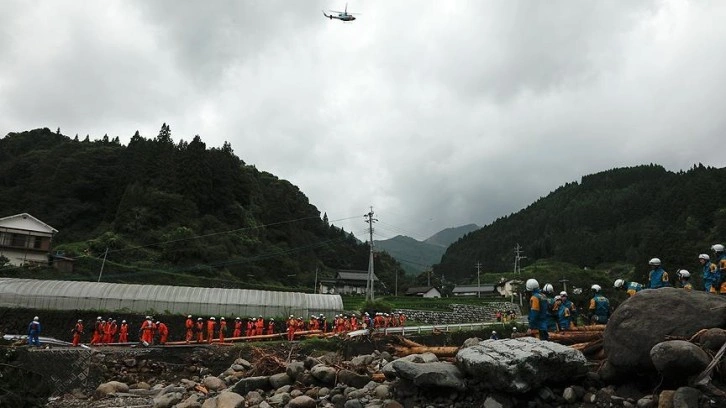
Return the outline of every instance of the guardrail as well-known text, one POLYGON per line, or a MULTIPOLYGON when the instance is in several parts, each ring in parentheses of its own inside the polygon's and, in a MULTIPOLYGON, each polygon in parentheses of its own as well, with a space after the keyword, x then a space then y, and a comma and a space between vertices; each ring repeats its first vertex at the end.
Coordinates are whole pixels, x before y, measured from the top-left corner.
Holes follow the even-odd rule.
POLYGON ((390 327, 386 328, 376 329, 376 333, 391 334, 400 334, 404 336, 408 334, 417 334, 439 332, 472 331, 493 328, 503 324, 500 322, 482 322, 480 323, 468 323, 456 324, 434 325, 412 326, 390 327))

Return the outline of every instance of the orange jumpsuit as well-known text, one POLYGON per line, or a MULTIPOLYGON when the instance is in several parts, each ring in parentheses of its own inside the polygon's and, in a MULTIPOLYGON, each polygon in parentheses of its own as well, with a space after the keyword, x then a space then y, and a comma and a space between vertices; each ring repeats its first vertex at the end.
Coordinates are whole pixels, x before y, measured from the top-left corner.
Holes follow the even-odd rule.
POLYGON ((287 322, 287 336, 289 341, 293 341, 294 339, 294 334, 297 328, 297 320, 294 318, 289 318, 287 322))
POLYGON ((84 327, 83 326, 82 322, 77 322, 74 329, 72 342, 73 346, 78 346, 80 342, 81 334, 83 334, 84 327))
POLYGON ((242 329, 242 324, 241 320, 237 319, 235 322, 234 328, 233 337, 241 337, 242 329))
POLYGON ((258 336, 263 334, 264 325, 264 321, 262 317, 258 318, 255 324, 255 335, 259 335, 258 336))
POLYGON ((119 330, 119 343, 124 343, 128 342, 128 323, 122 323, 119 330))
POLYGON ((275 329, 274 320, 273 322, 272 320, 268 322, 267 333, 268 334, 275 334, 275 329))
POLYGON ((105 321, 101 320, 99 325, 100 329, 99 334, 99 340, 98 340, 100 344, 104 344, 106 339, 107 324, 105 321))
POLYGON ((160 344, 164 345, 167 341, 169 332, 168 327, 162 322, 160 322, 157 327, 160 339, 160 344))
POLYGON ((186 343, 188 343, 192 340, 193 336, 194 323, 192 319, 188 317, 185 323, 185 330, 186 328, 185 339, 186 343))
POLYGON ((101 338, 103 334, 103 328, 101 324, 102 320, 97 320, 94 327, 94 330, 91 341, 91 345, 95 345, 100 343, 101 342, 101 338))
POLYGON ((246 336, 249 337, 253 336, 255 332, 255 324, 253 320, 248 320, 246 330, 246 336))
POLYGON ((219 331, 219 339, 220 343, 223 343, 224 341, 227 328, 227 324, 225 320, 221 320, 220 322, 219 331))
POLYGON ((113 343, 115 338, 115 336, 118 330, 118 328, 117 324, 113 322, 110 322, 106 324, 107 330, 105 343, 113 343))
POLYGON ((214 336, 214 330, 216 325, 216 321, 211 319, 207 321, 207 341, 208 343, 212 343, 214 336))
POLYGON ((202 320, 198 319, 196 323, 197 339, 197 343, 201 343, 205 340, 203 334, 204 324, 202 320))
POLYGON ((141 326, 141 341, 149 344, 153 343, 154 332, 156 328, 154 323, 150 320, 145 320, 141 326))

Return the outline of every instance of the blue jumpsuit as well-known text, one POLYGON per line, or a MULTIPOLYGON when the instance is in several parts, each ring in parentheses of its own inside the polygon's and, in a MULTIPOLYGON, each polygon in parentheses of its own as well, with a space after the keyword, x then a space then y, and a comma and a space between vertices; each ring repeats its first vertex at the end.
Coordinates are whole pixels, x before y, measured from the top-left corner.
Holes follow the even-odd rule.
POLYGON ((538 330, 540 340, 548 340, 547 322, 548 314, 548 300, 538 289, 533 291, 532 295, 530 298, 530 309, 528 317, 529 328, 532 330, 538 330))
POLYGON ((599 324, 606 324, 609 319, 610 312, 609 301, 606 297, 598 293, 591 299, 589 309, 594 321, 599 324))
POLYGON ((649 274, 649 284, 648 288, 653 289, 670 286, 669 283, 669 278, 667 273, 662 267, 658 266, 656 269, 652 270, 649 274))
POLYGON ((41 324, 37 321, 32 321, 28 327, 28 345, 35 346, 39 347, 40 345, 38 337, 41 331, 41 324))
POLYGON ((704 286, 705 291, 711 293, 716 293, 718 289, 716 286, 719 279, 720 272, 718 271, 717 266, 713 263, 709 261, 704 263, 702 271, 702 275, 704 286))

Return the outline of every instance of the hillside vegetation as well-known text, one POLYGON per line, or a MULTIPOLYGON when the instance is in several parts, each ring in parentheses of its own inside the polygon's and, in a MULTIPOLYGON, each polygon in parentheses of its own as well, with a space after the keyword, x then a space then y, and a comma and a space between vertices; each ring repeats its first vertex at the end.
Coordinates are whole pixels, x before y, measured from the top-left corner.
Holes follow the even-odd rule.
MULTIPOLYGON (((237 158, 228 142, 220 148, 208 148, 198 135, 190 141, 173 142, 170 127, 164 123, 156 137, 148 139, 136 133, 125 147, 118 139, 105 137, 96 141, 73 139, 46 128, 6 135, 0 142, 0 217, 27 212, 60 230, 54 238, 54 248, 76 258, 74 275, 66 276, 57 272, 4 268, 3 274, 13 276, 51 277, 69 279, 95 279, 99 273, 104 255, 108 249, 103 275, 105 281, 240 287, 301 287, 312 291, 317 269, 319 278, 332 277, 335 269, 368 269, 368 246, 327 220, 297 187, 237 158)), ((376 257, 375 272, 387 287, 393 288, 396 274, 404 275, 396 260, 384 253, 376 257)))
POLYGON ((676 269, 683 268, 698 271, 698 253, 709 253, 712 244, 726 240, 726 204, 721 196, 726 189, 726 169, 710 168, 698 165, 687 171, 669 172, 659 165, 650 165, 615 169, 582 177, 581 181, 566 184, 517 213, 502 218, 466 236, 450 246, 434 269, 436 275, 445 275, 447 279, 456 280, 471 275, 471 264, 480 261, 485 271, 512 271, 515 245, 520 243, 526 257, 523 266, 542 259, 566 262, 581 267, 592 267, 611 262, 625 263, 635 265, 634 278, 644 283, 648 268, 648 260, 653 257, 661 258, 667 271, 675 273, 676 269))

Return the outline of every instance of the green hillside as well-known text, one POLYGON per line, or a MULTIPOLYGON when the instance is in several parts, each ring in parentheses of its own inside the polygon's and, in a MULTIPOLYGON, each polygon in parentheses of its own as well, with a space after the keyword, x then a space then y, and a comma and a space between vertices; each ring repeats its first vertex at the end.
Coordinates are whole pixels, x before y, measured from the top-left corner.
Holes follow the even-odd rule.
POLYGON ((417 275, 441 260, 445 247, 434 245, 405 236, 400 235, 386 240, 374 241, 377 248, 381 249, 389 254, 398 261, 409 275, 417 275))
POLYGON ((698 270, 697 254, 709 251, 710 245, 726 240, 726 204, 721 196, 726 189, 726 169, 709 168, 698 165, 687 171, 671 172, 658 165, 646 165, 634 167, 614 169, 582 177, 581 181, 566 184, 517 213, 502 218, 468 235, 450 246, 434 269, 436 275, 444 275, 449 279, 455 280, 470 275, 471 265, 479 260, 486 271, 512 271, 515 245, 520 244, 527 258, 522 262, 525 266, 542 259, 567 262, 582 267, 592 267, 611 262, 625 263, 635 265, 634 278, 644 282, 648 269, 647 262, 651 257, 661 257, 667 270, 674 271, 679 268, 698 270))
POLYGON ((425 243, 445 248, 460 239, 467 234, 480 228, 475 224, 469 224, 457 227, 447 228, 435 234, 423 241, 425 243))
MULTIPOLYGON (((118 137, 95 140, 70 138, 47 128, 9 134, 0 140, 0 217, 27 212, 60 230, 54 238, 54 248, 76 259, 74 275, 65 277, 57 272, 3 268, 3 275, 50 277, 70 279, 95 279, 100 270, 104 252, 108 249, 103 275, 105 281, 240 287, 288 287, 313 288, 317 269, 318 279, 333 276, 335 269, 368 269, 368 247, 349 233, 329 222, 296 186, 243 161, 235 155, 229 142, 218 148, 208 148, 198 135, 190 141, 173 141, 170 127, 164 124, 156 137, 148 139, 136 133, 124 147, 118 137)), ((376 275, 389 287, 394 287, 396 273, 403 275, 400 265, 384 252, 375 258, 376 275)))

